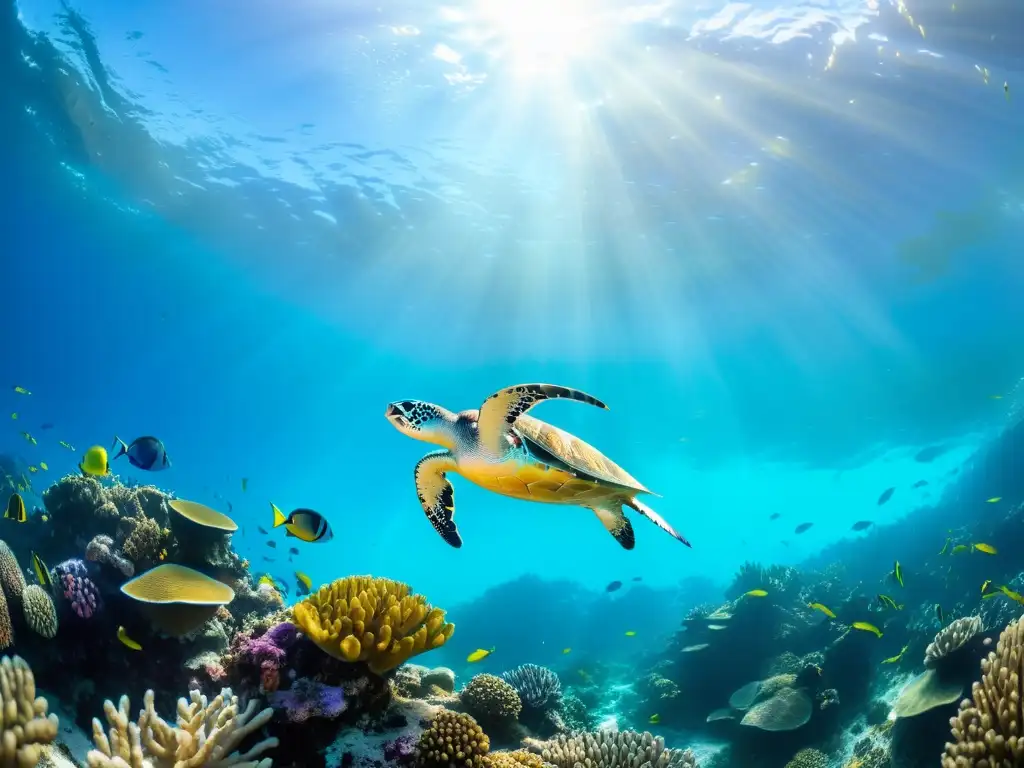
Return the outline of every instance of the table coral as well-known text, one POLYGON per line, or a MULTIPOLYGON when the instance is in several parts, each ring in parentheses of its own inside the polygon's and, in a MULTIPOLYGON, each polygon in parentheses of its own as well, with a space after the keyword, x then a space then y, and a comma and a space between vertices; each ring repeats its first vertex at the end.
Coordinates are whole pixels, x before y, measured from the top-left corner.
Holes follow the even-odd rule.
POLYGON ((148 689, 144 697, 144 707, 136 723, 129 720, 130 704, 128 697, 123 695, 117 707, 108 699, 103 705, 109 728, 106 732, 98 719, 93 719, 93 739, 96 747, 87 754, 88 768, 241 768, 272 768, 272 759, 258 757, 279 744, 276 738, 263 739, 244 753, 237 753, 236 748, 246 737, 262 728, 272 718, 273 710, 269 707, 257 712, 258 704, 251 700, 244 711, 239 712, 238 698, 226 687, 212 702, 195 690, 190 691, 190 700, 179 698, 177 708, 177 725, 173 726, 162 719, 154 710, 154 692, 148 689))

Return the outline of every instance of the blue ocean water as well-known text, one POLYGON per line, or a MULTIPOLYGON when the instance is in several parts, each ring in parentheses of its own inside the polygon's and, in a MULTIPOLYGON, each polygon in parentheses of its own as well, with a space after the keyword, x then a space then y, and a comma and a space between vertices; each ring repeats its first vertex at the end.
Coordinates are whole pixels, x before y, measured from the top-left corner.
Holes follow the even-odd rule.
MULTIPOLYGON (((304 549, 298 566, 317 583, 359 572, 402 579, 449 609, 515 579, 538 577, 599 594, 611 580, 643 577, 637 593, 695 582, 724 585, 746 559, 793 565, 818 556, 864 517, 884 525, 938 499, 953 470, 1009 423, 1024 362, 1021 245, 1024 241, 1022 10, 1013 3, 754 2, 527 3, 514 12, 497 3, 48 2, 28 0, 0 7, 5 302, 0 303, 4 356, 4 452, 50 468, 32 483, 39 490, 75 468, 86 446, 152 433, 164 440, 174 466, 157 477, 116 465, 119 474, 231 512, 243 530, 234 544, 258 568, 291 580, 291 563, 263 563, 271 506, 317 508, 335 527, 332 542, 304 549), (573 403, 546 403, 532 412, 590 441, 659 494, 650 504, 694 544, 689 550, 637 517, 635 551, 620 550, 590 513, 499 498, 454 478, 463 549, 450 549, 423 519, 411 469, 427 447, 397 434, 383 418, 387 401, 415 397, 461 411, 506 385, 533 380, 579 387, 611 405, 608 413, 573 403), (914 458, 930 445, 946 449, 927 463, 914 458), (884 508, 875 501, 891 485, 901 488, 884 508)), ((664 611, 640 593, 633 625, 664 611)))

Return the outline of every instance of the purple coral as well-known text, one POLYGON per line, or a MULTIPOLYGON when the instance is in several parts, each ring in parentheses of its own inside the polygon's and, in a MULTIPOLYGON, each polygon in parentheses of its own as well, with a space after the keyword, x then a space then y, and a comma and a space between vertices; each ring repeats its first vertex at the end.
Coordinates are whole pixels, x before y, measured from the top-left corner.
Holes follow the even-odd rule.
POLYGON ((82 618, 91 618, 102 606, 99 589, 89 576, 88 567, 84 561, 77 559, 71 559, 59 563, 54 569, 56 581, 75 614, 82 618))
POLYGON ((313 717, 332 719, 336 718, 345 711, 346 707, 343 692, 340 687, 329 686, 307 678, 300 678, 294 682, 291 689, 273 692, 267 696, 272 708, 283 711, 290 722, 303 722, 313 717))
POLYGON ((261 675, 261 686, 266 692, 275 691, 280 683, 280 670, 286 660, 288 648, 294 643, 298 636, 298 629, 292 623, 284 622, 274 626, 258 637, 243 635, 236 636, 234 643, 235 656, 240 661, 259 667, 261 675))

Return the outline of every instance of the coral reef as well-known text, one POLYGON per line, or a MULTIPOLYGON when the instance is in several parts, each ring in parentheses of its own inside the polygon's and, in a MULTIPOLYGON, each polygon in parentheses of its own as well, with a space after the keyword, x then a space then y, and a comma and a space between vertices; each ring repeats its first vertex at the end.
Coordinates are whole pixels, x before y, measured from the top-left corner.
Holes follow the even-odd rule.
POLYGON ((514 720, 518 718, 522 708, 520 696, 514 687, 501 678, 488 674, 480 674, 473 677, 460 692, 460 700, 467 712, 481 722, 514 720))
POLYGON ((502 677, 518 693, 524 708, 542 711, 558 707, 561 701, 562 692, 561 683, 557 675, 550 669, 534 664, 524 664, 510 671, 503 673, 502 677))
POLYGON ((935 666, 943 659, 952 653, 960 649, 982 631, 982 619, 978 616, 968 616, 954 620, 936 634, 933 640, 926 648, 924 662, 926 666, 931 667, 935 666))
POLYGON ((34 675, 27 663, 19 657, 4 656, 0 661, 0 758, 0 765, 11 768, 30 768, 39 762, 44 745, 51 743, 57 736, 59 723, 56 715, 48 714, 48 705, 45 699, 37 696, 34 675))
POLYGON ((786 764, 786 768, 829 768, 830 764, 830 760, 826 754, 817 749, 811 748, 806 748, 801 750, 786 764))
POLYGON ((641 733, 629 731, 604 731, 596 733, 582 733, 569 736, 561 735, 552 740, 544 742, 528 742, 530 751, 540 755, 545 763, 561 768, 574 768, 579 765, 588 768, 642 768, 696 768, 696 759, 692 751, 666 749, 662 738, 653 736, 648 732, 641 733))
POLYGON ((436 714, 421 736, 417 747, 416 762, 418 768, 448 768, 455 765, 461 768, 488 768, 487 756, 490 748, 490 740, 474 719, 469 715, 443 710, 436 714))
POLYGON ((85 562, 79 559, 71 559, 59 563, 54 569, 54 584, 70 605, 72 610, 78 617, 86 619, 90 618, 102 608, 102 600, 99 589, 94 581, 90 578, 88 568, 85 562))
POLYGON ((51 639, 56 636, 58 629, 58 619, 55 605, 48 592, 41 587, 33 584, 26 587, 22 595, 24 616, 27 624, 35 632, 45 638, 51 639))
POLYGON ((414 594, 408 585, 387 579, 367 576, 342 578, 324 586, 294 607, 295 622, 308 637, 330 656, 349 662, 365 661, 372 672, 381 674, 393 669, 414 656, 443 645, 454 631, 454 625, 444 621, 444 611, 429 605, 423 596, 414 594))
POLYGON ((314 680, 304 678, 295 681, 287 691, 273 691, 268 697, 268 701, 274 709, 282 711, 289 721, 300 723, 313 718, 335 719, 345 711, 346 705, 342 688, 323 684, 314 680))

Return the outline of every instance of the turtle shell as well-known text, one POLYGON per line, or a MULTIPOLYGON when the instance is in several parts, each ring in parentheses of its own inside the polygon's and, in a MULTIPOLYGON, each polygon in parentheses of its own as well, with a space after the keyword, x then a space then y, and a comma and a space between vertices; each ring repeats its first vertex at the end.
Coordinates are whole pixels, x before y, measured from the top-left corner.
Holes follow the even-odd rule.
POLYGON ((637 480, 591 445, 567 432, 530 416, 522 415, 515 420, 514 429, 524 438, 534 454, 542 460, 553 458, 571 472, 604 485, 609 485, 644 493, 652 493, 637 480))

